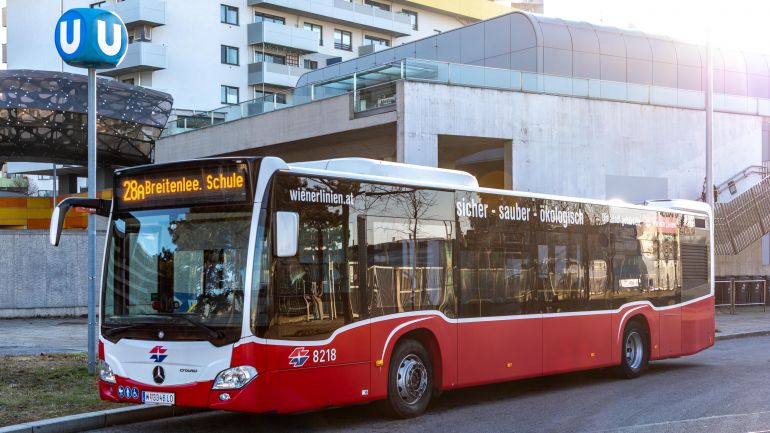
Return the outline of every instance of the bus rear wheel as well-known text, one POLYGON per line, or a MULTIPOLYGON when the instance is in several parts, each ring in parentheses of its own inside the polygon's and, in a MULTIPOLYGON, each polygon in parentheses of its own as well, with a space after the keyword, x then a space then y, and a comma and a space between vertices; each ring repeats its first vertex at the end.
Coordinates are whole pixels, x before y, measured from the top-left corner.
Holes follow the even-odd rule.
POLYGON ((400 342, 394 350, 390 360, 388 380, 388 393, 389 413, 398 418, 410 418, 418 416, 425 411, 431 399, 433 387, 433 373, 430 357, 426 349, 418 342, 412 339, 407 339, 400 342))
POLYGON ((622 343, 621 364, 619 368, 619 373, 622 378, 631 379, 639 377, 647 369, 649 360, 649 337, 644 326, 637 321, 630 321, 625 328, 622 343))

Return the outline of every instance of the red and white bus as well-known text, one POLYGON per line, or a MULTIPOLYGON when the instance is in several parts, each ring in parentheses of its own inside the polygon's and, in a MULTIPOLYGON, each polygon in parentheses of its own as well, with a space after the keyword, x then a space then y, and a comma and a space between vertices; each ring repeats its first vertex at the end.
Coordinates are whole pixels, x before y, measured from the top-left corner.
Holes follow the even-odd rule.
POLYGON ((420 415, 438 391, 571 371, 613 366, 627 379, 642 375, 650 361, 696 353, 714 344, 713 217, 707 204, 676 200, 637 205, 480 188, 473 176, 461 172, 353 158, 289 164, 275 157, 206 159, 125 169, 115 172, 113 202, 71 198, 59 205, 52 221, 52 243, 57 244, 62 220, 70 206, 90 207, 109 218, 102 282, 99 348, 101 398, 115 402, 154 403, 253 412, 294 412, 383 400, 397 417, 420 415))

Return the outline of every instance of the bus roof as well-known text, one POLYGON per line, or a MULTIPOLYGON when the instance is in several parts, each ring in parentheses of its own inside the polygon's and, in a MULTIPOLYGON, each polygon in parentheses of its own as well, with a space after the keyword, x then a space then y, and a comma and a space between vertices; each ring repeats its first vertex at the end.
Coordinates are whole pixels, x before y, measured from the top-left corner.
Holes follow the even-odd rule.
POLYGON ((401 182, 406 181, 428 182, 432 184, 442 184, 449 188, 479 188, 476 177, 463 171, 431 167, 354 157, 291 163, 289 167, 315 168, 315 169, 360 175, 390 178, 401 182))

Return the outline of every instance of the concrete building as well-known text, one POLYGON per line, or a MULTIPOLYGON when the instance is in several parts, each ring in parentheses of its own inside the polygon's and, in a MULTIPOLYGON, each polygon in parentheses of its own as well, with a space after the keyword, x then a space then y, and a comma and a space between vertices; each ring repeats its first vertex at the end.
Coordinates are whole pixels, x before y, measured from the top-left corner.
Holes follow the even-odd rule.
POLYGON ((24 175, 31 179, 34 183, 37 191, 33 196, 38 197, 55 197, 54 189, 61 195, 63 190, 70 194, 85 192, 87 191, 87 178, 82 176, 83 168, 79 166, 71 166, 59 164, 55 164, 57 174, 54 178, 54 164, 15 162, 8 162, 6 165, 6 172, 10 175, 24 175), (61 182, 72 182, 75 184, 62 187, 61 182))
MULTIPOLYGON (((306 73, 286 108, 183 133, 181 129, 171 130, 156 146, 156 162, 219 155, 278 155, 290 161, 357 156, 465 170, 477 176, 482 185, 561 195, 641 201, 656 198, 700 199, 705 185, 705 49, 664 37, 518 13, 514 13, 306 73)), ((767 175, 766 168, 733 182, 734 193, 728 193, 720 185, 770 160, 768 124, 770 117, 770 57, 749 53, 717 51, 715 57, 714 171, 722 203, 740 196, 767 175)), ((757 237, 738 255, 720 257, 719 274, 770 275, 770 242, 757 237)))
MULTIPOLYGON (((33 2, 22 0, 8 0, 8 34, 13 43, 8 46, 8 67, 12 69, 32 69, 83 72, 62 63, 50 39, 38 35, 46 29, 52 33, 56 21, 63 11, 73 7, 99 7, 112 10, 122 17, 128 29, 130 45, 126 57, 117 68, 99 73, 129 83, 150 87, 170 93, 174 97, 176 109, 184 113, 210 109, 259 97, 292 88, 300 76, 310 70, 452 29, 511 11, 511 2, 495 2, 488 0, 437 1, 433 0, 229 0, 218 2, 203 0, 38 0, 33 2)), ((542 9, 542 1, 523 3, 533 9, 542 9)))

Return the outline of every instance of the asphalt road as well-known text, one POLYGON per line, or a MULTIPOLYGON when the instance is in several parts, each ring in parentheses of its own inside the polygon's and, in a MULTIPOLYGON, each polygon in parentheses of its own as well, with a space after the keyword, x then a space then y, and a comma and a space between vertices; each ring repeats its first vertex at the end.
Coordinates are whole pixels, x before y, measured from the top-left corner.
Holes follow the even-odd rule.
POLYGON ((162 432, 194 433, 199 432, 317 432, 338 431, 361 432, 579 432, 615 431, 620 432, 749 432, 770 431, 770 336, 718 341, 716 346, 695 356, 652 363, 647 375, 635 380, 617 380, 611 370, 590 371, 451 391, 436 399, 423 416, 412 420, 394 420, 382 416, 375 404, 296 415, 262 415, 215 412, 117 427, 99 431, 162 432))

